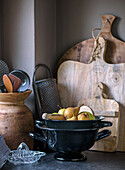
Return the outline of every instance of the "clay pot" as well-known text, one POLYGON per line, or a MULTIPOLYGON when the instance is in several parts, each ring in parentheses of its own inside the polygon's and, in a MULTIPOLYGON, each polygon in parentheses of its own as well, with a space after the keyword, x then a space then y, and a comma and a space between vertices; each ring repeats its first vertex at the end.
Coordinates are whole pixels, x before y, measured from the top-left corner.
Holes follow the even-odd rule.
POLYGON ((0 93, 0 133, 4 138, 6 143, 11 150, 17 149, 18 145, 22 142, 25 142, 31 150, 32 148, 33 150, 33 141, 29 136, 29 132, 33 131, 34 129, 34 122, 32 114, 29 108, 25 105, 24 104, 24 100, 29 96, 32 91, 30 90, 26 90, 28 91, 17 93, 0 93))

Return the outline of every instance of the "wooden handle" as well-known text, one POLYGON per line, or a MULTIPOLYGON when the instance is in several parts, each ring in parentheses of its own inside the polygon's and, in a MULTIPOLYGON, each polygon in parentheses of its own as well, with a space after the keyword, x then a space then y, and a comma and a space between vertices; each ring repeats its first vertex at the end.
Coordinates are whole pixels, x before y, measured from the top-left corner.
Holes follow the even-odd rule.
POLYGON ((12 93, 13 92, 13 88, 12 83, 9 77, 5 74, 3 76, 3 81, 8 93, 12 93))
POLYGON ((112 24, 116 17, 112 15, 105 15, 101 16, 103 27, 101 32, 107 32, 111 33, 111 28, 112 24))
POLYGON ((9 76, 10 79, 12 83, 13 87, 13 92, 17 92, 17 91, 21 85, 22 83, 21 79, 14 75, 10 73, 9 76))

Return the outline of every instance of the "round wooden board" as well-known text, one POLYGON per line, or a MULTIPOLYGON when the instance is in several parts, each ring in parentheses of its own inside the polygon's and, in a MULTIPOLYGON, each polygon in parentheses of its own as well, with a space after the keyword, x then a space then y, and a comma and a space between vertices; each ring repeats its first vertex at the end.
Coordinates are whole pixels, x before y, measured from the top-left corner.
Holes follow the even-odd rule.
MULTIPOLYGON (((102 21, 102 25, 103 23, 102 29, 100 35, 100 37, 103 37, 107 42, 106 60, 109 63, 114 63, 112 64, 119 63, 125 63, 125 57, 124 52, 125 54, 125 42, 119 40, 113 36, 111 32, 112 24, 115 19, 115 16, 111 15, 104 15, 101 17, 102 21)), ((92 38, 87 40, 86 40, 79 43, 74 46, 67 51, 60 59, 57 64, 57 69, 61 63, 65 61, 70 60, 76 61, 84 63, 88 63, 89 60, 91 56, 93 50, 94 44, 94 39, 92 38)))

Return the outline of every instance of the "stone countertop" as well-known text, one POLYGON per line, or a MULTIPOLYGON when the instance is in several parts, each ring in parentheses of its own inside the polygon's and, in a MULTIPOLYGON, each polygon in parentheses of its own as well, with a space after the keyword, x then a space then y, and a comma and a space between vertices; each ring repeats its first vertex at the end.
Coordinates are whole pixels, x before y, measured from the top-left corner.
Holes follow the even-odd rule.
POLYGON ((102 152, 88 151, 83 152, 87 155, 87 160, 85 161, 76 162, 58 161, 54 159, 54 152, 50 153, 47 153, 47 155, 43 157, 37 162, 33 164, 25 165, 13 165, 13 164, 8 162, 3 166, 2 170, 71 170, 83 170, 81 169, 90 170, 125 170, 125 152, 120 152, 108 153, 102 152))

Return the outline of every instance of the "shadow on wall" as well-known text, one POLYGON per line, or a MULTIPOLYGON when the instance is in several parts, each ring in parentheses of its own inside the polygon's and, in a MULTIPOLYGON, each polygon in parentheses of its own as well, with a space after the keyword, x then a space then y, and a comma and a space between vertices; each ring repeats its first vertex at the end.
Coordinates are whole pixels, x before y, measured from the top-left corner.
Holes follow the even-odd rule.
POLYGON ((112 35, 118 39, 122 41, 125 41, 120 35, 119 32, 119 27, 121 20, 121 18, 117 16, 116 17, 116 18, 113 23, 111 33, 112 31, 112 35))

